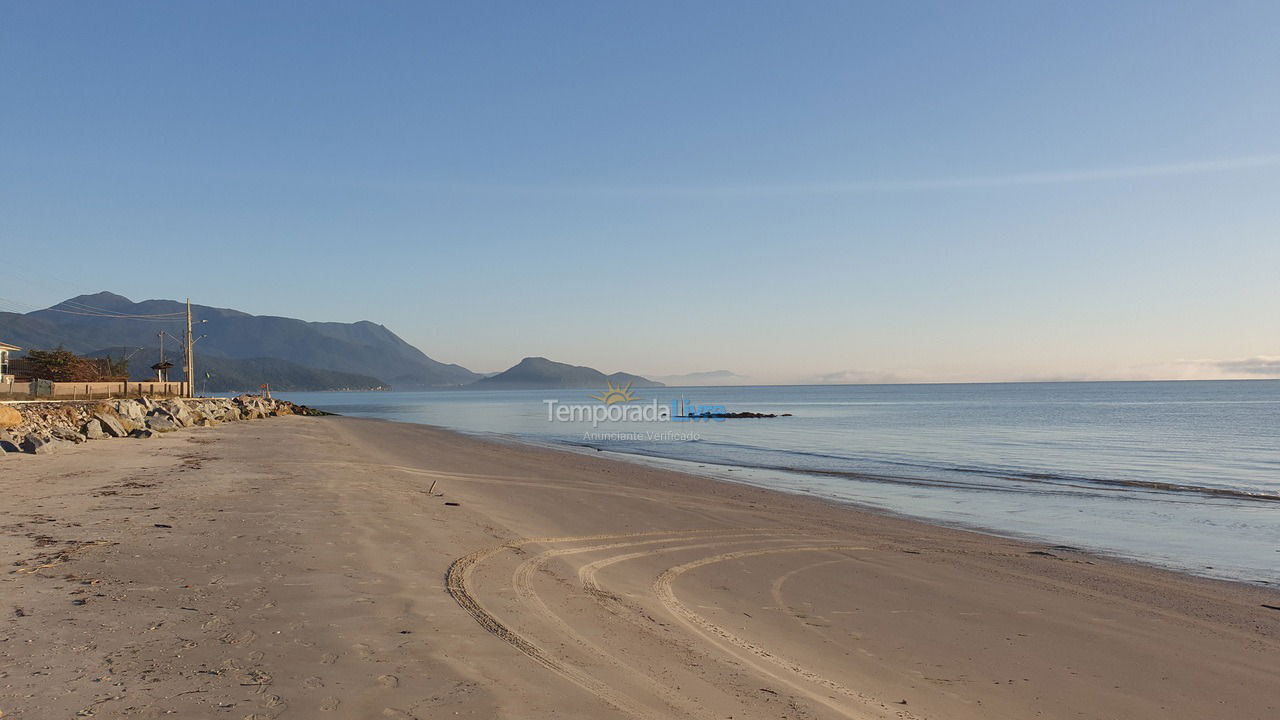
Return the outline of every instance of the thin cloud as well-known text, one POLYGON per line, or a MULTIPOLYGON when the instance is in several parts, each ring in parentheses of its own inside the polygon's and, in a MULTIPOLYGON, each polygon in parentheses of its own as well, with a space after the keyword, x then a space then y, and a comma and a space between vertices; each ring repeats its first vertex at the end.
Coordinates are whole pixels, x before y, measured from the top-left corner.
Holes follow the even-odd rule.
POLYGON ((1092 372, 1020 377, 1020 381, 1097 381, 1120 380, 1219 380, 1242 379, 1280 379, 1280 356, 1254 356, 1249 358, 1231 359, 1180 359, 1162 363, 1156 363, 1092 372))
POLYGON ((445 181, 403 184, 397 183, 373 183, 372 186, 387 189, 409 189, 446 191, 532 193, 632 197, 659 196, 682 197, 723 197, 841 195, 999 188, 1188 176, 1280 167, 1280 153, 1191 162, 957 177, 902 179, 877 179, 845 182, 749 185, 597 185, 521 184, 445 181))
POLYGON ((1160 363, 1087 371, 1063 372, 978 374, 918 371, 893 372, 876 370, 848 370, 819 374, 790 380, 788 384, 874 384, 960 382, 1062 382, 1263 379, 1280 379, 1280 356, 1259 355, 1245 358, 1229 359, 1181 359, 1160 363))
POLYGON ((593 188, 597 192, 615 192, 622 194, 721 195, 833 195, 886 192, 908 192, 959 189, 977 189, 1091 182, 1113 180, 1171 177, 1267 168, 1280 166, 1280 154, 1273 154, 1193 162, 1089 169, 929 179, 893 179, 811 184, 780 185, 698 186, 667 186, 624 188, 593 188))
POLYGON ((1270 356, 1258 356, 1246 359, 1221 361, 1216 362, 1217 368, 1226 373, 1250 375, 1269 377, 1280 377, 1280 357, 1270 356))

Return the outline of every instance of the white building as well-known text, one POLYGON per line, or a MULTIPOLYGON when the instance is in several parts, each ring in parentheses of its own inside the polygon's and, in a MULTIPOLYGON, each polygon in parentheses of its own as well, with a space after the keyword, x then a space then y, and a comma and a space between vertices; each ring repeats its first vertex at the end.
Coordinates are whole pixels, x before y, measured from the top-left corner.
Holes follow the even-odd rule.
POLYGON ((9 383, 13 382, 13 378, 9 371, 9 361, 10 353, 22 349, 19 347, 0 342, 0 383, 9 383))

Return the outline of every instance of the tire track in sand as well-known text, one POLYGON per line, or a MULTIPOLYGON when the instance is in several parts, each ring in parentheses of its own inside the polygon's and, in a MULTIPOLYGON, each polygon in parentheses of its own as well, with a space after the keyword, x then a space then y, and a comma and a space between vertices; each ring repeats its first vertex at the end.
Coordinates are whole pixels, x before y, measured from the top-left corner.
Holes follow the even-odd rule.
POLYGON ((454 561, 446 571, 445 582, 446 592, 483 628, 530 658, 592 694, 611 706, 633 717, 642 718, 650 717, 650 713, 634 701, 578 668, 558 659, 541 647, 503 623, 481 603, 470 587, 469 581, 478 566, 486 560, 503 552, 515 550, 531 544, 548 544, 672 536, 676 539, 726 531, 714 529, 707 530, 665 531, 577 536, 522 538, 475 551, 454 561))
MULTIPOLYGON (((616 668, 623 670, 631 680, 641 684, 685 717, 697 717, 706 715, 699 706, 668 684, 630 664, 585 637, 551 609, 535 591, 532 581, 534 574, 545 567, 553 559, 570 555, 646 545, 661 545, 679 541, 686 538, 668 537, 662 539, 612 543, 548 550, 526 560, 515 569, 512 576, 512 585, 519 597, 527 603, 535 613, 577 644, 581 648, 616 668)), ((761 530, 757 531, 727 531, 721 535, 714 535, 716 542, 658 548, 609 558, 615 562, 686 550, 720 546, 727 543, 746 542, 774 542, 799 535, 799 531, 779 532, 761 530)), ((588 596, 612 613, 616 613, 605 600, 610 599, 621 603, 621 599, 602 590, 593 582, 590 587, 584 586, 588 596)), ((642 623, 635 623, 644 631, 653 633, 653 628, 642 623)), ((583 576, 581 568, 578 573, 580 581, 583 576)))
MULTIPOLYGON (((821 561, 791 570, 776 578, 771 587, 771 596, 780 611, 794 619, 805 630, 814 634, 828 642, 833 643, 842 648, 848 647, 831 638, 828 633, 809 624, 806 617, 795 611, 784 599, 783 588, 794 576, 820 567, 836 564, 855 561, 854 558, 841 558, 841 559, 821 561)), ((936 690, 954 699, 959 703, 967 703, 962 694, 947 689, 939 683, 928 678, 925 673, 918 671, 913 671, 914 676, 920 680, 934 684, 936 690)))
POLYGON ((856 701, 861 709, 882 716, 889 714, 912 719, 917 717, 904 710, 892 710, 878 700, 807 669, 793 660, 783 657, 738 636, 691 610, 675 596, 671 585, 678 577, 693 569, 726 561, 775 553, 798 552, 842 552, 871 550, 867 546, 833 545, 795 546, 738 551, 709 556, 670 568, 659 575, 653 584, 653 592, 660 603, 674 616, 691 630, 730 652, 759 671, 789 686, 798 692, 846 717, 857 719, 865 716, 826 694, 833 692, 856 701), (828 692, 819 692, 814 686, 828 692))
MULTIPOLYGON (((707 503, 687 500, 678 492, 656 490, 645 492, 631 492, 617 488, 602 488, 589 482, 553 482, 519 476, 506 476, 437 471, 390 464, 358 463, 347 461, 316 461, 305 464, 331 466, 335 465, 356 466, 363 468, 374 468, 437 480, 456 480, 466 483, 508 485, 526 489, 558 490, 631 499, 660 504, 666 507, 677 507, 711 521, 716 519, 707 513, 707 503)), ((715 505, 716 510, 745 514, 756 514, 760 511, 752 506, 736 507, 727 504, 715 505)))
POLYGON ((799 613, 785 601, 782 592, 783 586, 795 575, 821 567, 853 561, 853 558, 842 558, 840 559, 819 561, 793 569, 775 578, 771 585, 770 591, 771 597, 779 611, 796 621, 807 631, 813 632, 825 638, 825 634, 818 632, 816 628, 807 622, 808 617, 799 613))

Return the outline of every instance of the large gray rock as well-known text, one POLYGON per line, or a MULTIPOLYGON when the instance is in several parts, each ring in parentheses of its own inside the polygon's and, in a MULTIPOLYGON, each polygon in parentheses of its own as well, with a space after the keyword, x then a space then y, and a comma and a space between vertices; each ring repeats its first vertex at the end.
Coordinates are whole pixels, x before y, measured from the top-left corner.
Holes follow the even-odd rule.
POLYGON ((152 438, 155 434, 152 430, 146 429, 135 429, 129 433, 129 437, 144 439, 152 438))
POLYGON ((151 420, 157 418, 162 418, 170 422, 176 427, 181 427, 181 425, 168 410, 159 407, 148 412, 146 416, 146 423, 149 427, 151 420))
POLYGON ((47 454, 56 450, 56 446, 52 442, 41 437, 33 433, 26 435, 19 445, 23 452, 34 454, 47 454))
POLYGON ((146 404, 140 400, 125 400, 123 409, 120 411, 120 415, 139 424, 145 423, 147 416, 147 410, 151 410, 151 406, 146 404))
POLYGON ((144 423, 146 410, 143 405, 139 401, 128 399, 115 401, 114 406, 120 416, 133 422, 140 425, 144 423))
POLYGON ((86 441, 86 437, 72 428, 60 425, 51 428, 50 432, 53 437, 57 439, 72 442, 78 444, 86 441))
POLYGON ((171 432, 177 430, 179 427, 172 417, 166 414, 155 414, 148 416, 146 423, 148 429, 157 432, 171 432))
POLYGON ((106 438, 108 436, 103 427, 101 421, 95 418, 87 421, 83 426, 81 431, 88 440, 94 440, 106 438))
POLYGON ((148 415, 154 415, 160 412, 167 414, 177 427, 186 427, 194 424, 195 419, 189 409, 183 401, 179 399, 169 399, 161 403, 157 409, 148 413, 148 415))
POLYGON ((21 452, 18 439, 6 430, 0 430, 0 452, 11 453, 21 452))
POLYGON ((95 413, 94 418, 102 425, 102 429, 109 435, 113 437, 123 437, 127 436, 128 432, 118 418, 108 413, 95 413))

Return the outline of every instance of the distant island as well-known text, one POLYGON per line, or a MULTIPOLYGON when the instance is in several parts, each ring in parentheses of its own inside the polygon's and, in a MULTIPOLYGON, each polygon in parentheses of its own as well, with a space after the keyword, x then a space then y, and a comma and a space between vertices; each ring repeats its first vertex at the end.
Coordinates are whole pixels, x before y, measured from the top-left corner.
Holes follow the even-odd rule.
POLYGON ((718 370, 712 371, 696 372, 678 375, 659 376, 653 379, 669 386, 707 386, 740 384, 748 378, 728 370, 718 370))
POLYGON ((676 417, 692 419, 759 419, 783 417, 791 417, 792 413, 784 413, 780 414, 753 412, 748 411, 744 412, 717 412, 705 411, 703 412, 697 412, 676 416, 676 417))
POLYGON ((564 388, 604 388, 610 383, 616 386, 649 387, 662 387, 663 384, 640 376, 623 372, 617 372, 607 375, 596 369, 553 361, 543 357, 527 357, 508 370, 476 381, 466 386, 467 389, 541 389, 564 388))

